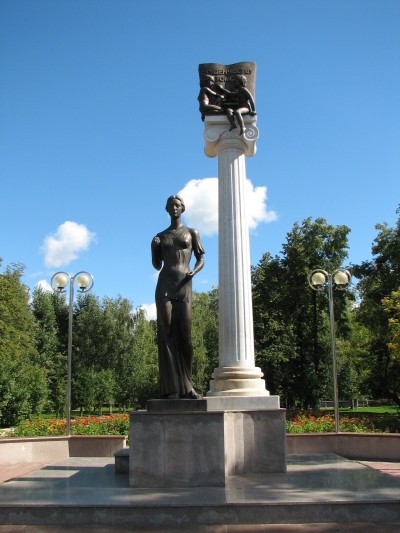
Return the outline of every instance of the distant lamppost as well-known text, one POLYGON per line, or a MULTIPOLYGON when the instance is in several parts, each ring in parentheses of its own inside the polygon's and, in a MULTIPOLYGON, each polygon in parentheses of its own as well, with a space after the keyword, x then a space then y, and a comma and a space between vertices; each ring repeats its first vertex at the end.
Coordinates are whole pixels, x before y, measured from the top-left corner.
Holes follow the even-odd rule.
POLYGON ((339 417, 338 392, 337 371, 335 334, 334 315, 333 292, 333 288, 340 290, 345 290, 351 282, 351 275, 349 271, 345 269, 340 268, 330 273, 326 272, 325 270, 319 269, 314 270, 309 273, 308 278, 309 285, 313 290, 320 291, 328 290, 329 300, 330 323, 331 333, 332 354, 333 366, 334 390, 335 427, 336 434, 340 432, 339 417))
POLYGON ((57 272, 51 279, 51 287, 57 292, 62 293, 66 293, 65 287, 67 286, 69 279, 70 283, 69 294, 69 313, 68 336, 68 352, 67 397, 67 416, 66 433, 70 437, 71 410, 71 371, 72 349, 72 327, 73 311, 74 289, 74 281, 76 281, 80 293, 86 293, 90 291, 94 284, 94 279, 91 274, 82 271, 73 276, 70 275, 64 272, 57 272))

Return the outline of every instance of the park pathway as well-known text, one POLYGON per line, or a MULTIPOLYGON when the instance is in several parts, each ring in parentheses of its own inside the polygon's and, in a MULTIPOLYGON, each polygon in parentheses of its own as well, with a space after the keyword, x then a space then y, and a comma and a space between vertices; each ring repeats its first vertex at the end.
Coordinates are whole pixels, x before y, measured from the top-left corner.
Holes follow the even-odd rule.
MULTIPOLYGON (((207 526, 203 525, 158 527, 101 526, 36 525, 0 525, 0 533, 400 533, 400 522, 387 522, 353 522, 349 523, 320 523, 298 524, 269 524, 247 525, 217 525, 207 526)), ((55 463, 48 462, 46 463, 23 463, 5 466, 0 469, 0 484, 55 463)), ((400 463, 368 461, 359 461, 360 463, 393 477, 400 478, 400 463)))

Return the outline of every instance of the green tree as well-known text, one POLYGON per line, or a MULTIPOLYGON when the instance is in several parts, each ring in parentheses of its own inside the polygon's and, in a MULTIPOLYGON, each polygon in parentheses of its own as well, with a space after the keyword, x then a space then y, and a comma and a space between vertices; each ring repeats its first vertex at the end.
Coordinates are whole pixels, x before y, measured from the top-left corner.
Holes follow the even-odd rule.
POLYGON ((73 399, 77 403, 73 406, 79 405, 82 417, 83 411, 87 413, 94 411, 97 404, 98 390, 98 373, 92 368, 87 368, 81 367, 78 375, 79 377, 74 380, 72 385, 73 399))
POLYGON ((147 399, 158 396, 158 373, 155 323, 147 322, 143 309, 133 310, 131 302, 119 295, 116 299, 105 297, 101 300, 96 295, 88 294, 78 297, 75 307, 73 353, 73 397, 75 406, 85 407, 91 403, 96 406, 96 398, 102 398, 102 402, 112 403, 114 401, 125 408, 137 401, 144 406, 147 399), (94 379, 103 384, 96 389, 95 384, 90 385, 94 379), (89 401, 92 395, 94 399, 89 401))
POLYGON ((124 375, 131 377, 125 383, 124 401, 120 403, 133 405, 134 401, 144 407, 148 399, 159 397, 158 349, 157 348, 156 321, 147 321, 145 311, 139 307, 133 314, 134 325, 132 350, 125 359, 125 366, 128 370, 124 375))
MULTIPOLYGON (((287 238, 280 256, 271 257, 269 253, 264 254, 259 264, 252 269, 256 363, 264 371, 267 387, 272 394, 279 394, 287 407, 317 407, 323 397, 332 396, 332 374, 328 298, 327 293, 310 290, 307 278, 309 272, 316 268, 322 268, 330 272, 342 265, 347 256, 349 227, 343 226, 331 226, 322 217, 315 220, 308 218, 300 224, 296 223, 287 238)), ((338 291, 335 295, 335 315, 338 334, 345 336, 349 333, 347 307, 347 299, 351 296, 345 291, 338 291)))
MULTIPOLYGON (((373 259, 353 266, 353 273, 360 280, 357 287, 361 301, 356 317, 359 322, 370 331, 370 339, 368 356, 368 363, 370 370, 366 383, 375 398, 385 397, 392 400, 400 406, 400 366, 397 360, 393 358, 393 351, 391 345, 393 338, 393 319, 396 320, 396 293, 400 288, 400 216, 394 228, 390 228, 387 223, 375 225, 378 232, 372 247, 373 259)), ((396 212, 400 214, 400 207, 396 212)))
POLYGON ((101 415, 103 404, 108 403, 110 407, 110 413, 112 413, 112 407, 115 401, 116 387, 116 375, 113 369, 101 369, 97 374, 96 404, 98 407, 101 415))
POLYGON ((194 388, 199 394, 204 395, 209 389, 209 382, 213 371, 218 365, 218 289, 214 288, 208 292, 194 292, 193 296, 192 317, 192 340, 194 351, 193 371, 192 375, 194 388))
POLYGON ((35 345, 35 337, 34 318, 30 310, 28 289, 21 281, 25 267, 20 264, 11 264, 0 276, 0 424, 4 426, 17 424, 21 419, 28 417, 33 413, 40 413, 46 401, 48 391, 46 384, 46 372, 39 364, 39 358, 35 345))
POLYGON ((393 291, 390 296, 382 300, 382 304, 386 312, 390 315, 389 320, 389 329, 390 339, 388 343, 388 347, 391 354, 392 360, 400 364, 400 289, 397 291, 393 291))
POLYGON ((349 333, 346 337, 340 336, 336 336, 337 367, 338 373, 338 386, 340 399, 353 401, 355 399, 363 397, 370 397, 370 391, 366 383, 370 371, 368 363, 370 336, 368 329, 356 321, 356 308, 349 311, 349 333))
POLYGON ((33 292, 31 306, 36 323, 35 332, 36 349, 39 355, 39 365, 46 371, 48 390, 49 388, 48 409, 50 410, 54 409, 57 417, 65 416, 66 410, 67 357, 68 323, 68 307, 64 293, 60 293, 44 291, 41 287, 36 287, 33 292))
MULTIPOLYGON (((100 372, 105 371, 113 373, 116 354, 118 350, 118 339, 116 339, 116 332, 118 321, 117 316, 113 317, 109 307, 115 307, 113 300, 105 297, 101 302, 98 296, 91 294, 78 295, 74 307, 72 361, 72 400, 73 406, 90 411, 98 406, 100 394, 99 386, 100 372)), ((115 390, 107 395, 113 398, 115 390)), ((111 380, 115 385, 115 376, 111 380)))
POLYGON ((81 408, 81 416, 83 410, 89 413, 97 408, 100 415, 102 412, 102 407, 104 403, 108 403, 110 406, 110 412, 112 412, 112 406, 114 402, 114 398, 116 386, 116 382, 114 373, 112 369, 102 369, 97 371, 92 368, 88 368, 81 372, 78 379, 74 382, 75 392, 75 397, 78 398, 81 408))

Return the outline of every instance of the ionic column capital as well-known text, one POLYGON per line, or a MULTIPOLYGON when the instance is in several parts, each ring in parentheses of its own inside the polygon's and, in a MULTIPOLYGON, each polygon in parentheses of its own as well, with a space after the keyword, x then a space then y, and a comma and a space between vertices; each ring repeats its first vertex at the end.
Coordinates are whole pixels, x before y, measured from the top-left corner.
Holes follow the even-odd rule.
POLYGON ((229 132, 230 124, 226 116, 216 115, 214 116, 206 116, 204 123, 205 127, 203 135, 205 142, 205 146, 204 150, 206 155, 211 158, 216 157, 221 150, 228 148, 235 148, 241 150, 246 157, 252 157, 256 152, 256 142, 259 136, 259 132, 256 126, 256 117, 248 116, 243 117, 246 130, 243 135, 239 135, 239 128, 229 132))

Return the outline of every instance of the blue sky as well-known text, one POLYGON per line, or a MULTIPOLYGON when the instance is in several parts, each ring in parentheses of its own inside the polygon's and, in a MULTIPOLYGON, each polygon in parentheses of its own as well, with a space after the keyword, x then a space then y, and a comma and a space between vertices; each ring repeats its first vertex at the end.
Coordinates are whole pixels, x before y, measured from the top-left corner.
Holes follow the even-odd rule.
MULTIPOLYGON (((169 225, 164 203, 168 196, 184 190, 189 181, 217 177, 217 160, 204 156, 203 124, 198 111, 198 64, 208 62, 227 64, 248 60, 257 62, 256 108, 260 135, 257 154, 246 161, 256 216, 250 236, 252 265, 258 263, 263 252, 279 253, 292 224, 308 217, 323 217, 332 225, 344 224, 351 227, 349 261, 356 263, 370 258, 376 223, 385 221, 394 226, 400 193, 400 1, 338 0, 333 1, 285 0, 220 0, 197 2, 189 0, 2 0, 0 7, 0 138, 1 208, 0 252, 5 264, 19 261, 26 265, 25 281, 32 289, 39 280, 48 280, 59 269, 73 274, 84 269, 95 275, 95 294, 127 297, 137 306, 154 302, 155 278, 150 258, 151 237, 169 225)), ((193 284, 197 290, 208 290, 217 283, 217 236, 204 220, 214 209, 211 180, 192 183, 196 227, 202 235, 206 265, 193 284)))

